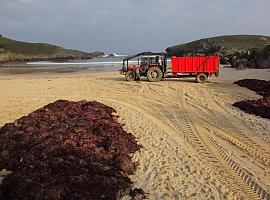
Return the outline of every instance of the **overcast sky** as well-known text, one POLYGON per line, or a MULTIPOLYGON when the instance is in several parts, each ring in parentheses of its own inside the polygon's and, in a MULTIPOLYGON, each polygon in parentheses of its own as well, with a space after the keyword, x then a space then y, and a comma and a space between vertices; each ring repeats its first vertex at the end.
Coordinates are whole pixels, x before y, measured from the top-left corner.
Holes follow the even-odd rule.
POLYGON ((106 52, 128 53, 128 54, 146 50, 157 51, 164 51, 168 46, 206 37, 231 34, 257 34, 270 35, 270 27, 269 23, 270 15, 270 0, 95 0, 0 0, 0 33, 8 37, 19 40, 34 42, 43 42, 55 44, 65 47, 87 51, 93 51, 98 50, 106 52))

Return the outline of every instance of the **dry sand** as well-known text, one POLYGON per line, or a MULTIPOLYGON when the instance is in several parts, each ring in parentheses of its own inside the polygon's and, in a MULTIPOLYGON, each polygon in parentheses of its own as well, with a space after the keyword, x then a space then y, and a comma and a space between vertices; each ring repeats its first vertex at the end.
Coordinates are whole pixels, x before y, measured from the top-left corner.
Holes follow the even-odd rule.
POLYGON ((124 81, 123 77, 116 72, 84 75, 54 75, 16 76, 12 75, 0 77, 0 126, 14 120, 58 99, 64 99, 77 101, 82 99, 99 101, 116 108, 121 121, 125 124, 125 128, 136 136, 138 140, 144 147, 140 152, 134 155, 134 159, 139 163, 138 171, 131 177, 136 187, 140 187, 149 193, 149 199, 242 199, 254 199, 267 198, 266 194, 270 192, 270 121, 262 118, 247 114, 231 106, 233 102, 247 98, 256 98, 260 97, 253 92, 233 84, 232 81, 243 78, 253 78, 270 79, 270 70, 249 70, 237 71, 230 69, 222 69, 220 79, 212 79, 210 83, 202 84, 195 83, 193 79, 173 80, 167 80, 156 83, 144 81, 140 83, 124 81))

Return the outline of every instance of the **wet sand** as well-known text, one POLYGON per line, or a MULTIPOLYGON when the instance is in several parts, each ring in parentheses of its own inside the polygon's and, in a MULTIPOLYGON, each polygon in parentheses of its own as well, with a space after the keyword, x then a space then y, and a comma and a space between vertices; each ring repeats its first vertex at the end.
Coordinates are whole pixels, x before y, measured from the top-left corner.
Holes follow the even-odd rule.
POLYGON ((67 73, 71 73, 78 72, 82 70, 84 70, 87 68, 69 67, 34 67, 26 66, 28 67, 22 66, 15 66, 11 67, 9 66, 0 66, 0 76, 7 75, 12 75, 27 74, 31 75, 36 74, 56 74, 67 73))
POLYGON ((93 73, 98 72, 112 70, 108 67, 96 66, 90 66, 92 67, 86 66, 63 66, 53 66, 55 65, 49 66, 27 66, 24 65, 20 66, 0 66, 0 76, 13 75, 51 75, 68 74, 72 74, 93 73))
POLYGON ((155 83, 144 81, 140 83, 132 82, 125 82, 124 77, 115 72, 89 74, 33 75, 8 75, 0 77, 0 126, 10 122, 58 99, 77 101, 82 99, 99 101, 115 108, 126 129, 135 135, 144 148, 134 155, 134 160, 138 161, 139 165, 138 170, 132 177, 136 187, 142 188, 149 193, 149 199, 235 199, 239 198, 248 199, 255 199, 266 198, 270 191, 270 121, 262 118, 247 114, 231 106, 235 102, 246 98, 253 99, 260 97, 254 92, 231 83, 235 80, 249 78, 270 79, 270 70, 248 70, 236 71, 232 69, 221 69, 221 76, 218 80, 214 78, 207 84, 196 84, 193 79, 170 79, 155 83))

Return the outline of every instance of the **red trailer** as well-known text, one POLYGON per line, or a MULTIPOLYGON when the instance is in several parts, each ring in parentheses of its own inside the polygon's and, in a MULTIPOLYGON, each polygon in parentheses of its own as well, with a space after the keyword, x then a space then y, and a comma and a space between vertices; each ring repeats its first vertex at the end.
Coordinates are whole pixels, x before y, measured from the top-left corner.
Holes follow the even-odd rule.
POLYGON ((172 65, 171 72, 167 72, 167 74, 170 73, 174 76, 196 76, 196 81, 199 82, 205 82, 210 76, 214 74, 217 78, 219 71, 219 57, 217 56, 209 56, 201 57, 203 56, 197 57, 178 57, 172 56, 171 61, 172 65))
POLYGON ((146 76, 149 81, 154 82, 159 81, 163 78, 168 78, 191 77, 196 77, 196 82, 205 82, 212 75, 218 76, 219 70, 219 56, 191 57, 177 57, 173 56, 171 59, 171 68, 166 53, 160 53, 145 52, 132 56, 126 57, 123 61, 123 67, 120 73, 125 75, 127 81, 139 80, 141 76, 146 76), (131 64, 135 62, 137 64, 131 64))

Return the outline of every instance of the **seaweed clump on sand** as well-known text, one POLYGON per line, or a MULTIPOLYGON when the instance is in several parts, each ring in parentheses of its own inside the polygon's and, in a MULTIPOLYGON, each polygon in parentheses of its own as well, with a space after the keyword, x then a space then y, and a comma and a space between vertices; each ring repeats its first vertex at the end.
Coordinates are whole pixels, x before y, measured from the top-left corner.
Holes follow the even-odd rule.
POLYGON ((256 100, 244 100, 237 102, 234 103, 233 106, 237 107, 250 114, 254 114, 261 117, 270 119, 270 81, 261 80, 253 79, 245 79, 237 81, 234 83, 237 84, 242 87, 245 87, 256 92, 258 94, 262 96, 263 96, 263 98, 256 100))
POLYGON ((115 111, 114 109, 98 102, 89 102, 85 101, 73 102, 62 100, 58 100, 19 119, 12 123, 4 125, 0 130, 0 172, 3 168, 13 172, 6 176, 0 186, 0 199, 6 200, 15 199, 50 199, 54 200, 67 199, 117 199, 123 196, 129 195, 134 198, 138 196, 145 199, 145 196, 141 189, 132 189, 132 183, 128 176, 136 170, 136 163, 132 162, 132 154, 139 150, 141 146, 137 144, 136 138, 131 133, 127 133, 114 115, 115 111), (141 192, 136 195, 136 190, 141 192))

